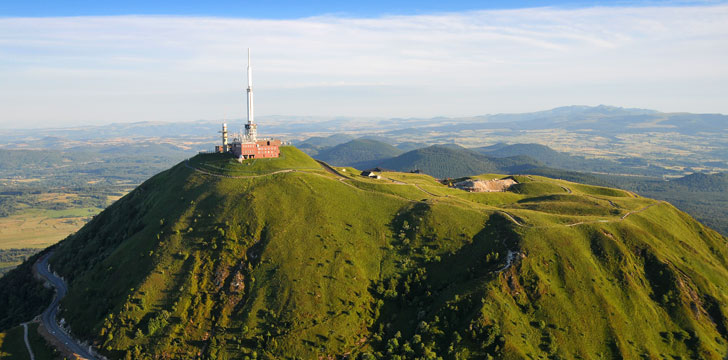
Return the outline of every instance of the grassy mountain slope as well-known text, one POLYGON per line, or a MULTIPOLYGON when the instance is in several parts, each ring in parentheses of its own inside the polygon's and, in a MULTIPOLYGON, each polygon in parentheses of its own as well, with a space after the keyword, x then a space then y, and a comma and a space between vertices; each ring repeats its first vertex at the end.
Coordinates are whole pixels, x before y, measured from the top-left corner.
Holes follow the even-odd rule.
POLYGON ((474 151, 455 145, 449 145, 436 145, 411 151, 392 158, 358 163, 354 165, 363 168, 376 166, 399 171, 408 171, 418 169, 426 173, 439 178, 470 176, 483 173, 516 172, 537 166, 539 162, 524 156, 501 158, 490 157, 479 154, 474 151))
POLYGON ((393 146, 383 142, 372 139, 356 139, 354 140, 325 149, 319 151, 315 157, 330 164, 343 166, 368 161, 394 157, 404 152, 393 146))
POLYGON ((728 173, 706 174, 697 173, 668 181, 657 180, 626 183, 643 195, 666 200, 695 217, 705 224, 717 230, 723 234, 728 234, 728 173))
POLYGON ((728 183, 726 174, 694 174, 665 182, 661 177, 608 175, 602 173, 622 174, 633 173, 661 173, 659 169, 637 162, 619 163, 607 160, 586 159, 558 152, 540 144, 518 144, 510 145, 499 143, 490 146, 472 149, 465 149, 453 144, 441 145, 403 154, 395 158, 355 164, 359 168, 368 168, 376 166, 402 171, 418 169, 425 173, 442 178, 448 177, 469 176, 484 172, 527 173, 594 185, 617 187, 637 192, 645 196, 668 201, 724 235, 728 234, 728 199, 727 195, 728 183), (473 155, 474 150, 482 153, 473 155), (597 173, 585 173, 588 171, 596 171, 597 173))
MULTIPOLYGON (((200 155, 153 177, 93 219, 87 226, 58 245, 50 262, 70 283, 63 314, 76 334, 92 340, 110 358, 256 358, 322 358, 342 356, 364 359, 457 358, 632 358, 695 357, 720 360, 727 351, 728 259, 726 239, 668 204, 639 197, 623 191, 531 176, 515 176, 520 185, 506 193, 469 193, 445 187, 427 175, 386 172, 381 180, 329 173, 293 147, 283 147, 284 159, 260 159, 240 164, 219 154, 200 155)), ((354 168, 339 168, 339 174, 354 174, 354 168)))

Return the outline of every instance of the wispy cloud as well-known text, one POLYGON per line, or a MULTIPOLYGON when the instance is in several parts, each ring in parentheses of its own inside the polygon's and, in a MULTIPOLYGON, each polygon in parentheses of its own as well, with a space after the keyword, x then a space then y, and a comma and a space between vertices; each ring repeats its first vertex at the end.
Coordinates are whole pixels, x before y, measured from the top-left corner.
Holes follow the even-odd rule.
POLYGON ((0 127, 54 125, 149 120, 186 120, 242 117, 245 48, 252 47, 259 114, 411 116, 462 115, 533 110, 568 104, 609 104, 657 108, 670 111, 728 112, 724 96, 728 81, 728 5, 700 5, 675 7, 603 7, 576 9, 538 8, 360 19, 325 16, 295 20, 263 20, 224 18, 136 16, 42 18, 0 18, 0 127))

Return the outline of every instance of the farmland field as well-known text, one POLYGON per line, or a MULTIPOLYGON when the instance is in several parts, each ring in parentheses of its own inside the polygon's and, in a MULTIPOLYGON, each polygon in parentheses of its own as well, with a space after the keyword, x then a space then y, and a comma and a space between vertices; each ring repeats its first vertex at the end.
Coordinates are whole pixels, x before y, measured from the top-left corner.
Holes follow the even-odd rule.
POLYGON ((65 210, 44 210, 34 209, 15 215, 0 219, 0 249, 19 248, 44 248, 61 240, 78 229, 87 222, 89 218, 99 212, 99 208, 81 208, 65 210))

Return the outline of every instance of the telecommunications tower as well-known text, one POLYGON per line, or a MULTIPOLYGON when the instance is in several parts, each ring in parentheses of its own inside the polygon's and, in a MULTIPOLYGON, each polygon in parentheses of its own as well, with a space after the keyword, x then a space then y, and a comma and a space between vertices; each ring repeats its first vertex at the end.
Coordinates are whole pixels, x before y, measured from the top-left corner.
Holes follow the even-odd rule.
POLYGON ((254 109, 252 79, 252 68, 250 58, 250 49, 248 49, 248 57, 247 78, 248 82, 247 93, 247 123, 244 124, 244 133, 238 133, 233 137, 232 142, 228 143, 228 133, 227 124, 222 123, 222 145, 215 146, 215 152, 231 154, 236 157, 239 162, 250 159, 271 158, 278 158, 280 155, 280 147, 282 143, 280 139, 265 138, 261 140, 257 140, 257 125, 254 120, 254 109))
POLYGON ((248 48, 248 60, 247 75, 248 79, 247 96, 247 124, 245 124, 245 136, 247 141, 252 142, 257 141, 257 125, 254 121, 253 91, 252 86, 252 70, 250 58, 250 48, 248 48))

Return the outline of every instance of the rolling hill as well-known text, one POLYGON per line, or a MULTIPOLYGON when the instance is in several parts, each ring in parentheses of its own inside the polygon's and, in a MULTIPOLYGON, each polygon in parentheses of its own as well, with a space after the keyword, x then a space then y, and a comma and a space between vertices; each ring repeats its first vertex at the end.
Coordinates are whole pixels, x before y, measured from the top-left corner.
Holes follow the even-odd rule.
POLYGON ((724 173, 708 174, 696 173, 667 181, 657 180, 625 183, 636 191, 647 196, 666 200, 695 217, 705 224, 725 235, 728 234, 728 174, 724 173))
POLYGON ((570 168, 564 164, 580 163, 584 161, 584 158, 575 157, 565 153, 558 152, 544 145, 538 144, 513 144, 511 145, 500 143, 490 146, 471 149, 479 153, 495 157, 505 157, 523 155, 528 156, 549 166, 553 166, 566 169, 570 168))
POLYGON ((724 192, 728 191, 728 173, 705 174, 703 173, 695 173, 670 181, 673 183, 683 187, 691 191, 714 192, 724 192))
POLYGON ((728 177, 725 173, 711 174, 698 173, 667 181, 659 177, 639 176, 629 175, 634 172, 661 174, 662 168, 651 170, 652 166, 631 161, 629 167, 610 160, 588 159, 559 152, 539 144, 509 144, 499 143, 487 147, 468 149, 454 144, 438 145, 409 152, 393 158, 359 163, 354 163, 355 167, 368 169, 376 166, 399 171, 419 170, 424 173, 440 178, 470 176, 481 173, 524 173, 561 179, 593 185, 615 187, 630 190, 645 196, 668 201, 724 235, 728 235, 728 177))
POLYGON ((500 158, 502 157, 527 156, 551 168, 585 172, 611 173, 624 174, 637 174, 645 176, 660 176, 666 173, 672 173, 667 169, 650 165, 647 160, 630 157, 621 158, 616 161, 603 159, 590 158, 586 158, 556 151, 544 145, 538 144, 507 144, 499 143, 494 145, 485 147, 473 148, 473 150, 487 156, 500 158))
POLYGON ((405 172, 413 170, 419 170, 425 173, 438 178, 471 176, 483 173, 517 173, 540 165, 537 161, 525 156, 520 156, 501 158, 489 157, 453 144, 447 145, 436 145, 411 151, 392 158, 354 163, 353 166, 360 168, 367 168, 378 167, 405 172))
POLYGON ((318 136, 309 138, 303 141, 297 142, 295 143, 296 147, 300 149, 306 153, 311 156, 316 156, 320 150, 333 147, 346 142, 354 139, 355 137, 350 135, 342 134, 335 134, 325 137, 320 137, 318 136))
POLYGON ((325 149, 320 150, 315 157, 330 164, 341 166, 393 157, 400 155, 403 151, 393 146, 383 142, 371 139, 365 139, 357 139, 325 149))
MULTIPOLYGON (((533 176, 513 176, 518 183, 505 193, 470 193, 446 187, 427 175, 384 171, 380 180, 361 177, 351 168, 326 169, 294 147, 283 147, 281 159, 257 159, 240 164, 221 154, 201 154, 153 177, 90 221, 85 227, 56 246, 50 261, 53 269, 70 283, 62 313, 75 335, 89 340, 109 359, 186 358, 218 359, 331 358, 373 359, 560 358, 685 358, 722 359, 728 350, 728 240, 667 203, 640 197, 625 191, 533 176)), ((3 278, 17 278, 28 266, 20 267, 3 278)), ((481 175, 480 179, 500 178, 505 175, 481 175)), ((17 285, 2 283, 9 294, 17 285)))

